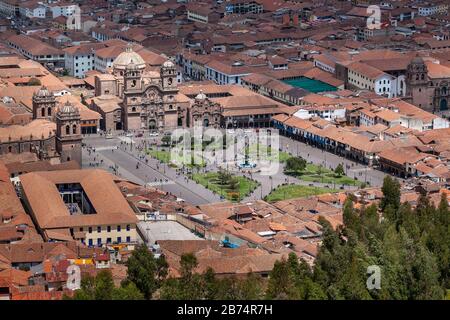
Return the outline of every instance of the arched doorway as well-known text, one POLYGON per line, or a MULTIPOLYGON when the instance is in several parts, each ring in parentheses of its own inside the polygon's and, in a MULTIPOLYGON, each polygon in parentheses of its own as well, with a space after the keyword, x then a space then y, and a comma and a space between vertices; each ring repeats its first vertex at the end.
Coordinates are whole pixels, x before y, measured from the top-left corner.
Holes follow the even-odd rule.
POLYGON ((149 129, 151 130, 155 130, 156 128, 156 121, 154 120, 150 120, 149 123, 149 129))
POLYGON ((447 99, 441 99, 440 104, 440 109, 441 111, 448 110, 448 103, 447 99))
POLYGON ((205 118, 203 121, 203 126, 205 127, 209 127, 209 119, 205 118))

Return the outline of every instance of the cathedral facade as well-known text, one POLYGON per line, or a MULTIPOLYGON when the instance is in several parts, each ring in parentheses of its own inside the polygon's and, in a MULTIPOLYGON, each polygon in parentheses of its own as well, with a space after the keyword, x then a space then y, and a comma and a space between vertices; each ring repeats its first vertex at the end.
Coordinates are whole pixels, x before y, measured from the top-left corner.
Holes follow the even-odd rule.
POLYGON ((103 77, 99 77, 99 81, 96 81, 96 95, 115 95, 122 99, 121 108, 123 130, 131 130, 148 129, 161 131, 174 129, 178 127, 185 127, 189 125, 188 114, 188 101, 178 101, 177 75, 177 71, 173 62, 167 61, 162 65, 159 72, 151 71, 146 70, 146 66, 145 62, 140 55, 132 50, 131 45, 114 60, 112 74, 103 77))

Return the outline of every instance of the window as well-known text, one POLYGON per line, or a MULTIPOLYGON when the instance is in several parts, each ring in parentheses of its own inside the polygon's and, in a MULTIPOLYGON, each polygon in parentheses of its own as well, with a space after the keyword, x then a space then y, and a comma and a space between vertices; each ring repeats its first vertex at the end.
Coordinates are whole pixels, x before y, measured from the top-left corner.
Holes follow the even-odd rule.
POLYGON ((130 225, 127 225, 126 228, 127 231, 130 231, 130 225))
POLYGON ((100 246, 102 245, 102 239, 101 238, 97 238, 97 245, 100 246))
POLYGON ((48 116, 51 116, 52 112, 51 107, 48 107, 47 112, 48 116))
POLYGON ((73 130, 72 128, 73 134, 75 134, 77 133, 77 126, 75 125, 73 125, 73 130))
POLYGON ((66 135, 69 135, 70 133, 70 126, 68 125, 66 125, 66 135))
POLYGON ((111 238, 107 238, 107 244, 109 244, 113 241, 112 240, 111 238))
POLYGON ((93 239, 89 239, 88 241, 88 245, 91 246, 93 246, 93 239))
POLYGON ((88 230, 89 233, 92 233, 92 227, 89 227, 88 230))
POLYGON ((107 226, 107 232, 111 232, 111 226, 107 226))
POLYGON ((100 233, 101 233, 101 226, 98 226, 97 228, 97 232, 100 233))
POLYGON ((42 108, 41 111, 41 116, 44 117, 45 117, 45 108, 42 108))
POLYGON ((81 227, 79 231, 82 232, 83 232, 83 228, 81 227))
POLYGON ((122 241, 121 242, 121 237, 117 237, 117 243, 121 243, 122 241))
POLYGON ((131 242, 131 237, 129 236, 126 237, 126 242, 129 243, 131 242))
POLYGON ((117 232, 120 232, 121 231, 121 227, 119 224, 117 227, 117 232))

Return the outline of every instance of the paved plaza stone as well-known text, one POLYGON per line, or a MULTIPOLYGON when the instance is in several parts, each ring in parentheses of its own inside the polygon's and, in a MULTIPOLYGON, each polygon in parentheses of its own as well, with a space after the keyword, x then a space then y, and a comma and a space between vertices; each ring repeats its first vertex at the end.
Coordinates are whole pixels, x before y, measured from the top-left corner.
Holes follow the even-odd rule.
MULTIPOLYGON (((91 135, 85 137, 83 141, 92 150, 89 154, 85 147, 83 151, 83 166, 87 168, 94 166, 103 168, 115 173, 115 167, 119 176, 140 184, 159 188, 196 205, 224 201, 220 196, 191 180, 188 175, 184 175, 167 164, 162 163, 136 148, 140 145, 150 145, 158 142, 160 138, 150 137, 128 137, 121 135, 108 139, 99 135, 91 135)), ((280 136, 280 150, 289 153, 294 156, 300 156, 312 163, 333 169, 341 162, 344 166, 347 176, 368 182, 372 186, 381 186, 384 173, 363 165, 292 139, 280 136)), ((280 165, 276 174, 270 175, 264 175, 253 170, 239 170, 233 169, 233 174, 244 176, 257 181, 261 184, 249 195, 242 201, 247 202, 262 199, 279 186, 283 184, 296 184, 309 186, 337 188, 341 186, 326 183, 303 181, 283 173, 283 166, 280 165)), ((217 171, 220 166, 216 163, 209 163, 202 172, 217 171)), ((357 189, 353 186, 345 186, 346 190, 357 189)))

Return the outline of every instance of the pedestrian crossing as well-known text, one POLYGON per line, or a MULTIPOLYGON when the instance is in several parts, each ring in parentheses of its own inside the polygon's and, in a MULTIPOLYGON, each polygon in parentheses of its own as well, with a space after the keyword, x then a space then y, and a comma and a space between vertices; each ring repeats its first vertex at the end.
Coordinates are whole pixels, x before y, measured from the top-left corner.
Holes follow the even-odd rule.
POLYGON ((119 136, 118 138, 122 141, 129 144, 129 143, 133 143, 134 145, 135 141, 132 138, 128 137, 119 136))
POLYGON ((159 182, 161 181, 153 182, 146 183, 146 186, 151 187, 157 187, 165 185, 171 185, 175 184, 175 182, 171 180, 167 181, 159 182))
POLYGON ((364 168, 359 168, 353 169, 349 169, 349 171, 354 172, 363 172, 370 171, 373 169, 366 167, 364 168))
POLYGON ((105 146, 103 147, 96 147, 95 150, 98 151, 113 150, 113 149, 115 150, 118 148, 115 146, 105 146))

